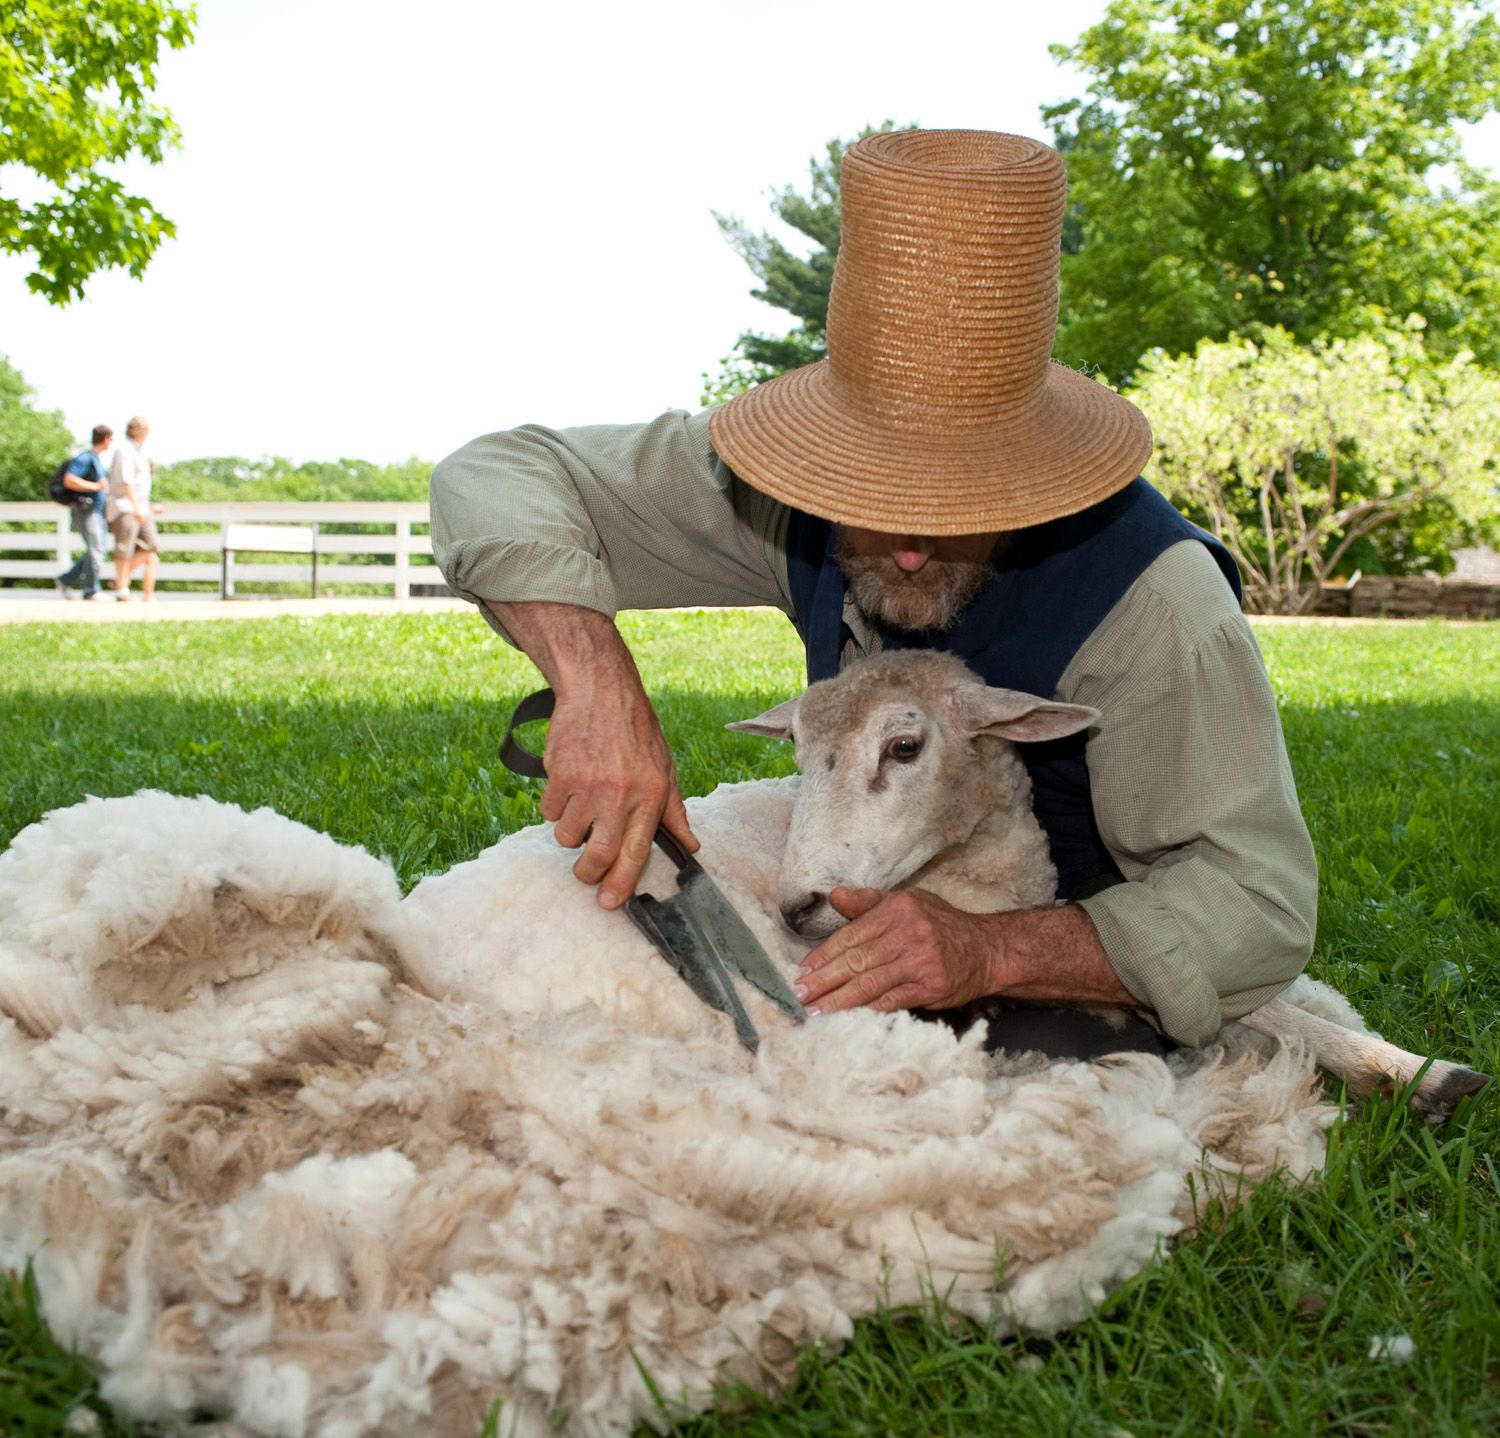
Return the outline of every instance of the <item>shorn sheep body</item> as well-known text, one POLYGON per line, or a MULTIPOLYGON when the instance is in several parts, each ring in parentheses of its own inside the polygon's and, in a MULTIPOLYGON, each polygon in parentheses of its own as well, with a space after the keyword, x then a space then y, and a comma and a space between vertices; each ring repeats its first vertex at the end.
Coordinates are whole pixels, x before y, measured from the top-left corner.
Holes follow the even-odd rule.
MULTIPOLYGON (((833 887, 924 888, 968 912, 991 912, 1050 903, 1057 882, 1046 839, 1030 808, 1030 783, 1013 743, 1056 739, 1080 731, 1101 717, 1093 710, 985 685, 958 659, 942 653, 906 651, 880 655, 758 717, 729 727, 772 738, 795 739, 803 778, 779 872, 778 901, 782 916, 806 938, 824 938, 842 922, 826 899, 833 887)), ((1247 1014, 1221 1041, 1244 1044, 1244 1030, 1303 1043, 1321 1067, 1345 1080, 1357 1096, 1411 1086, 1410 1102, 1432 1120, 1446 1119, 1461 1098, 1486 1086, 1488 1075, 1398 1049, 1371 1033, 1345 999, 1326 984, 1303 977, 1281 997, 1247 1014)))
MULTIPOLYGON (((473 1435, 498 1397, 504 1432, 614 1434, 666 1418, 641 1370, 673 1406, 702 1407, 725 1378, 774 1388, 809 1343, 837 1348, 862 1312, 931 1295, 996 1330, 1052 1331, 1076 1321, 1192 1225, 1206 1185, 1234 1203, 1272 1169, 1314 1173, 1332 1117, 1302 1041, 1259 1052, 1063 1063, 984 1056, 979 1038, 905 1016, 856 1011, 795 1026, 751 989, 742 990, 763 1042, 752 1058, 620 915, 601 911, 545 828, 524 831, 401 898, 388 865, 270 812, 148 792, 61 809, 25 831, 0 858, 0 1264, 33 1263, 47 1321, 99 1368, 104 1397, 128 1416, 165 1422, 214 1413, 218 1434, 473 1435)), ((788 972, 810 943, 781 922, 781 862, 801 785, 793 779, 729 786, 689 805, 705 864, 788 972)), ((662 893, 670 871, 655 859, 643 886, 662 893)))

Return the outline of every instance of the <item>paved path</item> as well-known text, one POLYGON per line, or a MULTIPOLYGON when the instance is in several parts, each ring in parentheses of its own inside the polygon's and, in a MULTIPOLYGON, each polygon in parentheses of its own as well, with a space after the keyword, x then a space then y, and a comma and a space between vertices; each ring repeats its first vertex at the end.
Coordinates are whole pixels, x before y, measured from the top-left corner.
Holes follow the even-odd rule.
POLYGON ((53 591, 32 590, 10 591, 0 589, 0 623, 134 623, 172 620, 255 619, 313 616, 331 614, 428 614, 473 610, 471 604, 455 598, 433 598, 398 600, 380 597, 307 599, 242 599, 225 601, 211 595, 159 595, 151 604, 136 598, 128 602, 89 602, 63 599, 53 591))

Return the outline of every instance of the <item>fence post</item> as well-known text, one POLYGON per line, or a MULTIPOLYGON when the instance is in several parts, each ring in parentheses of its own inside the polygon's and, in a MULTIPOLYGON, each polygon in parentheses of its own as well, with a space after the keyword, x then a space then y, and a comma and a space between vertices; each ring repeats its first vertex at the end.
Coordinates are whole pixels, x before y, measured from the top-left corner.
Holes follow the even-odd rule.
POLYGON ((410 558, 411 520, 403 514, 395 520, 395 558, 394 599, 405 600, 409 598, 411 573, 410 558))
POLYGON ((230 551, 225 547, 230 519, 226 513, 220 520, 219 538, 221 554, 221 587, 220 598, 225 600, 235 598, 235 583, 230 562, 230 551))
POLYGON ((72 565, 72 533, 69 513, 65 509, 56 519, 57 538, 56 549, 56 560, 59 574, 65 572, 72 565))

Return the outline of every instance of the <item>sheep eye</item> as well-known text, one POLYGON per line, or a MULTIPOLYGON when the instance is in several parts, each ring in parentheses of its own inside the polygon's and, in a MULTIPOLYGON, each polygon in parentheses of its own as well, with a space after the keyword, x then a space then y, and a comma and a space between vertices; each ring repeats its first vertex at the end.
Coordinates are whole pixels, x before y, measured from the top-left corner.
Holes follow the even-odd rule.
POLYGON ((920 739, 909 736, 902 736, 890 741, 885 750, 886 756, 902 763, 912 762, 921 752, 924 745, 920 739))

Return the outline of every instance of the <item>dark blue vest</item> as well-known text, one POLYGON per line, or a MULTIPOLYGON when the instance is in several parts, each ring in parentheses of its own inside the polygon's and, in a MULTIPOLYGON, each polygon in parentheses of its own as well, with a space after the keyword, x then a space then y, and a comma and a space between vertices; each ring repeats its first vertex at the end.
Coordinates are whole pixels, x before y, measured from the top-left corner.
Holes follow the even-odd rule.
MULTIPOLYGON (((986 683, 1051 698, 1074 655, 1133 583, 1163 551, 1184 539, 1198 539, 1208 547, 1238 598, 1241 592, 1239 573, 1226 549, 1180 515, 1143 478, 1137 478, 1121 492, 1083 512, 1012 534, 997 574, 951 630, 940 634, 886 633, 886 648, 936 648, 960 656, 986 683)), ((1085 753, 1085 734, 1061 740, 1017 746, 1033 780, 1035 814, 1048 835, 1059 877, 1059 895, 1065 897, 1106 877, 1121 877, 1095 823, 1085 753)), ((849 632, 843 621, 845 584, 834 555, 834 525, 794 509, 790 518, 786 542, 794 622, 806 646, 809 682, 834 676, 849 632)))

